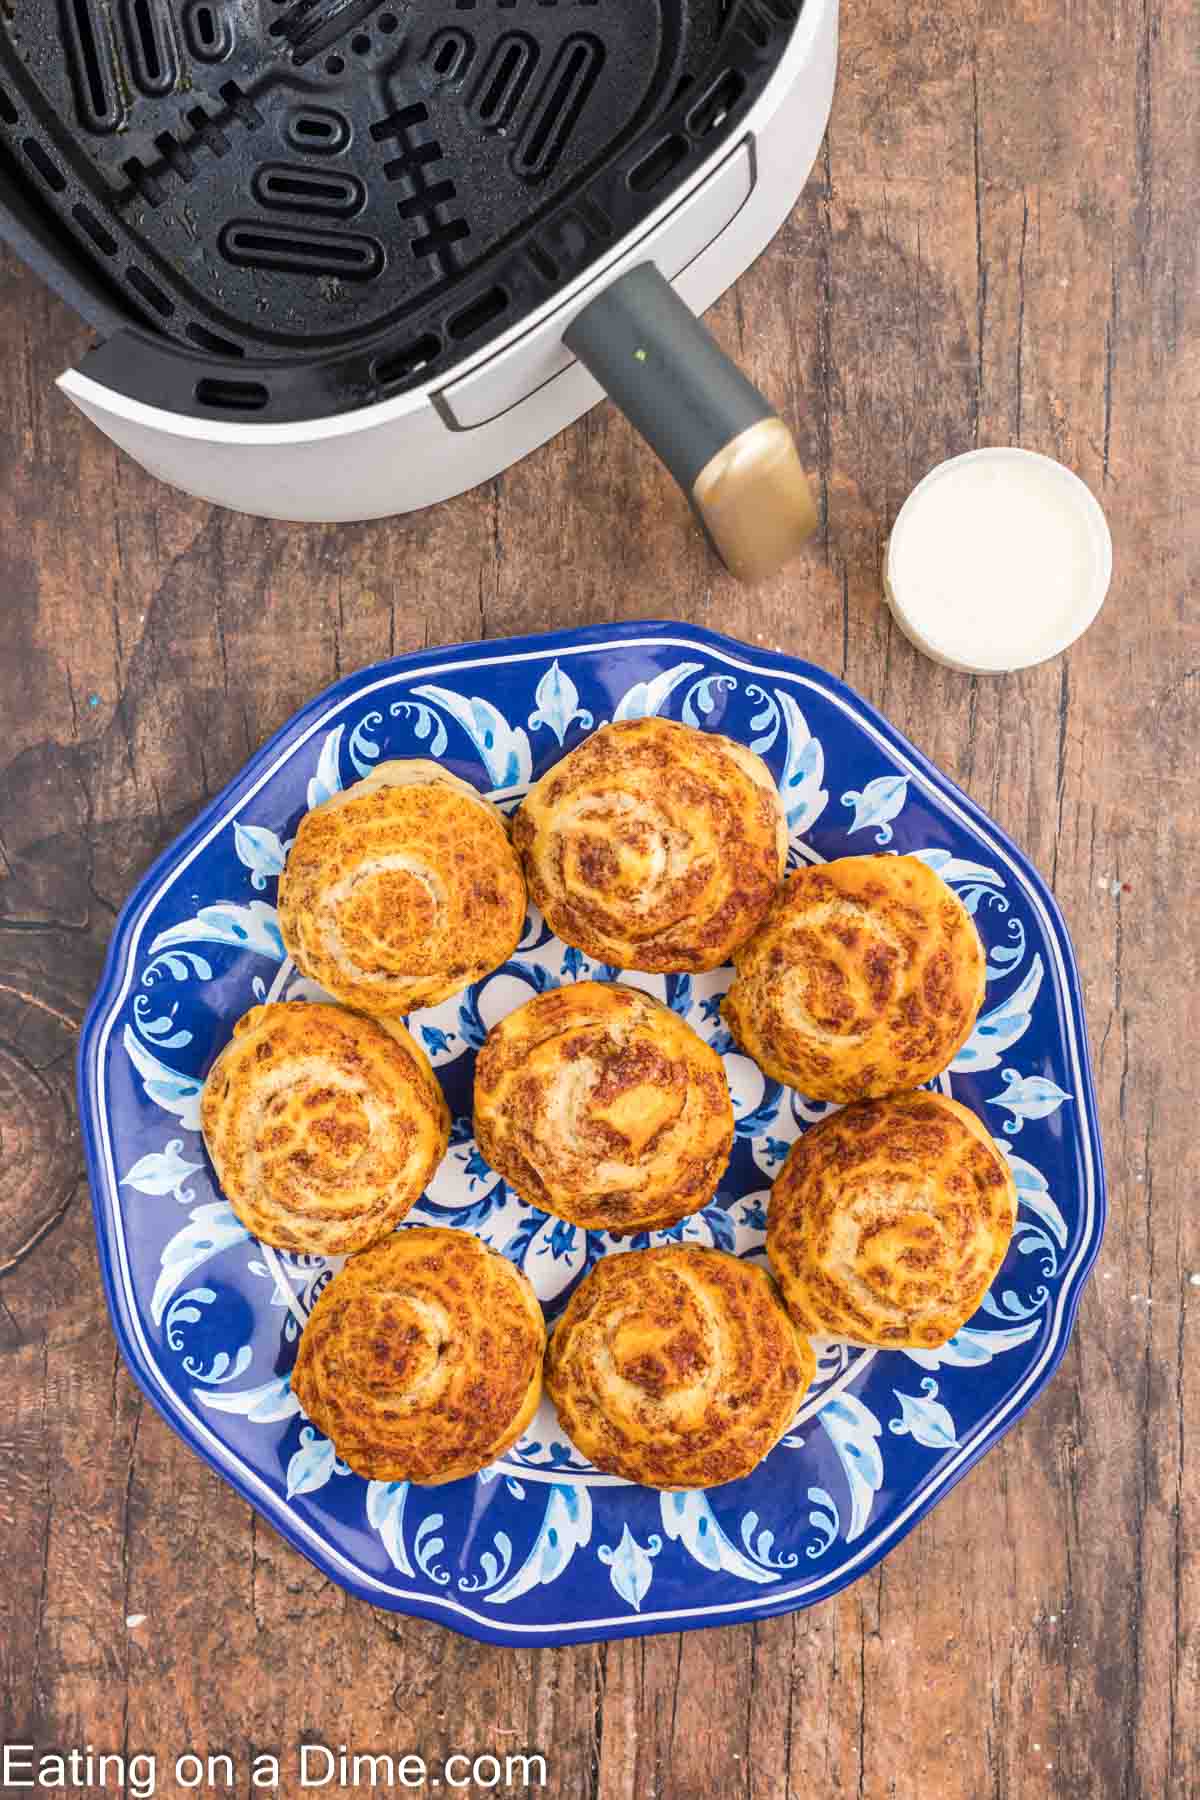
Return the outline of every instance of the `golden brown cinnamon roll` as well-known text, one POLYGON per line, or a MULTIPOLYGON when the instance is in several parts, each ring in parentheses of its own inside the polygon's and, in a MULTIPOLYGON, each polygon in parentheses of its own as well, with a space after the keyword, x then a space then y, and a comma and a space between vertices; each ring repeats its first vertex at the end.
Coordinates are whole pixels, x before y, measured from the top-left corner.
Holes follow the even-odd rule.
POLYGON ((679 1016, 639 990, 624 985, 583 982, 535 996, 492 1028, 476 1062, 475 1134, 483 1155, 527 1202, 581 1226, 624 1234, 669 1226, 708 1203, 725 1168, 733 1142, 734 1114, 720 1058, 679 1016))
POLYGON ((260 1240, 283 1249, 331 1256, 352 1253, 389 1232, 417 1201, 445 1153, 449 1132, 449 1111, 427 1058, 399 1021, 371 1020, 337 1006, 296 1001, 258 1005, 245 1014, 206 1077, 201 1103, 202 1132, 220 1185, 238 1218, 260 1240))
POLYGON ((648 1486, 671 1489, 704 1488, 749 1474, 787 1429, 816 1370, 812 1350, 792 1325, 773 1280, 764 1270, 723 1252, 686 1245, 608 1255, 578 1286, 550 1339, 545 1382, 567 1436, 598 1468, 648 1486))
POLYGON ((528 1279, 512 1263, 465 1231, 408 1226, 348 1262, 320 1296, 304 1328, 292 1377, 292 1389, 310 1420, 331 1439, 341 1460, 367 1479, 438 1484, 474 1474, 505 1452, 526 1428, 540 1400, 545 1330, 542 1312, 528 1279))
POLYGON ((560 939, 602 962, 628 969, 656 972, 706 970, 719 966, 762 919, 784 870, 787 845, 786 823, 775 783, 761 758, 725 737, 654 717, 608 725, 595 732, 535 784, 515 817, 514 841, 521 854, 533 898, 560 939))
POLYGON ((441 1002, 506 961, 520 938, 527 907, 524 882, 503 814, 466 783, 431 761, 413 759, 385 762, 366 779, 328 799, 302 819, 279 885, 279 923, 283 940, 297 967, 337 999, 376 1016, 397 1016, 441 1002))
POLYGON ((768 1213, 767 1251, 793 1318, 802 1331, 883 1347, 933 1348, 947 1341, 978 1307, 1006 1254, 1016 1220, 1016 1190, 1011 1171, 978 1118, 962 1104, 940 1094, 918 1092, 852 1105, 822 1120, 797 1141, 773 1187, 768 1213))
POLYGON ((948 1066, 971 1034, 985 991, 985 956, 975 925, 957 895, 923 862, 912 856, 861 856, 800 869, 786 881, 758 932, 735 953, 736 976, 721 1009, 735 1039, 768 1075, 814 1098, 843 1102, 893 1093, 922 1084, 948 1066))

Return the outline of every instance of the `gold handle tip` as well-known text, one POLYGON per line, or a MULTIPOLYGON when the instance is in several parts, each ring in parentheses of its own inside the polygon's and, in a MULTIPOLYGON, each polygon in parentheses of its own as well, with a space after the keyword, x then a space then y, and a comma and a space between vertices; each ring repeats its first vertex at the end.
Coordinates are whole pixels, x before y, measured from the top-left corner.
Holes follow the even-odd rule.
POLYGON ((694 481, 692 499, 720 557, 733 575, 746 583, 757 583, 775 574, 796 555, 817 527, 818 513, 791 432, 781 419, 774 416, 761 420, 738 435, 711 458, 694 481))

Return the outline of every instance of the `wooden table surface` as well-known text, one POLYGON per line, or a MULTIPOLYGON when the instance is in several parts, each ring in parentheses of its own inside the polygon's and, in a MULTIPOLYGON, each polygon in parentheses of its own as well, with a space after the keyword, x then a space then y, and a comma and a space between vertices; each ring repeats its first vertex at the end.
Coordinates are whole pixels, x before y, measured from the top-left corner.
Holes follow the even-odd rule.
POLYGON ((833 124, 805 195, 771 249, 711 314, 716 331, 791 418, 819 481, 824 530, 806 561, 751 596, 712 565, 666 477, 607 405, 484 489, 408 521, 331 528, 275 526, 191 502, 143 474, 75 415, 51 384, 87 341, 77 321, 10 257, 0 265, 2 568, 0 850, 0 1738, 143 1752, 229 1751, 245 1773, 253 1749, 291 1751, 305 1733, 358 1749, 543 1748, 555 1799, 1073 1796, 1095 1800, 1199 1794, 1196 1502, 1183 1459, 1200 1416, 1196 1105, 1199 643, 1195 611, 1198 359, 1196 15, 1189 0, 985 0, 978 6, 848 0, 833 124), (1027 1417, 879 1568, 831 1602, 767 1623, 561 1650, 497 1650, 354 1602, 281 1542, 143 1403, 117 1353, 101 1290, 71 1088, 75 1038, 118 907, 149 860, 293 710, 336 676, 394 651, 534 629, 654 615, 694 621, 810 658, 853 683, 1002 823, 1055 885, 1080 953, 1112 1198, 1108 1236, 1059 1375, 1027 1417), (1106 505, 1115 540, 1116 580, 1099 622, 1065 658, 1016 676, 975 680, 935 668, 897 635, 880 603, 880 550, 904 494, 939 458, 990 442, 1025 444, 1073 466, 1106 505))

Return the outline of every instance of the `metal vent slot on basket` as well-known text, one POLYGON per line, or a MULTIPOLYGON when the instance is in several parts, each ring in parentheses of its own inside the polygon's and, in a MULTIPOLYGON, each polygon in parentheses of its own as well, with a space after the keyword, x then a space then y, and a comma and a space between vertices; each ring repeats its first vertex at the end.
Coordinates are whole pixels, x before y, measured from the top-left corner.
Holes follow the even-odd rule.
POLYGON ((186 326, 186 336, 194 344, 213 355, 229 358, 236 358, 245 355, 242 347, 228 339, 193 321, 186 326))
POLYGON ((156 283, 141 270, 131 266, 126 273, 130 286, 160 315, 165 318, 171 317, 175 309, 173 302, 156 283))
POLYGON ((539 58, 538 45, 523 33, 512 32, 499 40, 482 72, 473 97, 472 113, 486 132, 498 132, 507 128, 523 98, 539 58))
POLYGON ((50 189, 57 194, 63 192, 67 186, 67 179, 36 138, 29 137, 24 140, 23 148, 30 163, 50 189))
POLYGON ((604 61, 603 45, 592 36, 580 35, 568 39, 562 46, 537 97, 514 160, 517 171, 531 180, 549 173, 558 162, 597 80, 604 61))
POLYGON ((64 20, 69 60, 80 121, 94 133, 115 132, 126 115, 117 82, 117 67, 108 12, 94 0, 63 0, 64 20))
POLYGON ((117 241, 88 207, 81 202, 72 207, 72 216, 94 245, 107 257, 115 256, 119 248, 117 241))
POLYGON ((279 210, 316 213, 347 218, 361 210, 365 199, 365 187, 356 177, 323 169, 314 171, 307 168, 284 164, 270 164, 259 167, 253 178, 252 187, 255 197, 263 206, 279 210))
POLYGON ((221 251, 230 262, 246 267, 357 281, 376 278, 385 263, 382 245, 363 235, 322 232, 291 225, 286 230, 263 223, 242 220, 228 224, 220 238, 221 251))
POLYGON ((464 31, 454 28, 438 31, 429 42, 422 60, 436 86, 449 88, 460 86, 469 71, 475 52, 475 40, 464 31))
POLYGON ((183 27, 187 47, 191 54, 204 62, 217 63, 225 60, 234 48, 235 38, 233 24, 224 0, 191 0, 183 13, 183 27))
POLYGON ((496 287, 489 290, 449 320, 447 329, 451 338, 457 341, 463 341, 472 336, 497 319, 507 310, 509 299, 504 289, 496 287))
POLYGON ((168 93, 179 80, 179 64, 170 28, 160 0, 125 0, 123 11, 124 34, 128 50, 129 70, 135 84, 143 93, 152 96, 168 93))
POLYGON ((350 124, 344 115, 332 109, 316 107, 307 107, 293 113, 286 124, 286 134, 293 147, 302 152, 335 155, 344 150, 350 141, 350 124))
POLYGON ((270 392, 264 384, 254 382, 205 377, 196 383, 195 397, 202 406, 234 411, 256 411, 266 407, 270 392))

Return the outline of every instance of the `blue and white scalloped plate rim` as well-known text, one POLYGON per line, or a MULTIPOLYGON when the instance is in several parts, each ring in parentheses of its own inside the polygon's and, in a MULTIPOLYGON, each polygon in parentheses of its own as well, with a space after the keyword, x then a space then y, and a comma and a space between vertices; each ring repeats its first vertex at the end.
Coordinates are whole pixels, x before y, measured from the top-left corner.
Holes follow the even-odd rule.
MULTIPOLYGON (((123 909, 80 1044, 80 1100, 102 1268, 119 1343, 139 1385, 183 1438, 328 1576, 373 1604, 437 1620, 484 1641, 549 1644, 739 1622, 824 1600, 875 1564, 1024 1412, 1060 1361, 1106 1217, 1102 1164, 1078 979, 1066 927, 1044 883, 1001 831, 866 703, 822 670, 691 627, 641 623, 467 646, 398 659, 348 677, 300 711, 157 862, 123 909), (732 735, 765 756, 786 796, 793 863, 877 850, 918 854, 942 874, 973 912, 988 951, 988 998, 973 1036, 940 1084, 986 1120, 1017 1179, 1020 1218, 1008 1258, 978 1313, 942 1350, 874 1353, 831 1342, 819 1346, 818 1381, 785 1439, 750 1478, 705 1492, 661 1495, 597 1473, 566 1443, 547 1402, 515 1450, 477 1478, 431 1489, 361 1480, 302 1414, 289 1383, 300 1328, 334 1264, 270 1251, 248 1237, 217 1190, 197 1126, 202 1077, 241 1013, 258 999, 315 994, 286 958, 274 912, 277 877, 301 814, 388 756, 431 755, 510 807, 544 769, 603 721, 658 713, 732 735)), ((489 1024, 534 992, 600 972, 532 917, 512 961, 459 997, 409 1020, 437 1067, 455 1120, 450 1154, 410 1221, 460 1225, 481 1235, 529 1273, 552 1321, 587 1268, 622 1247, 524 1205, 486 1165, 469 1135, 472 1063, 489 1024)), ((730 1044, 717 1012, 727 970, 703 977, 628 977, 671 1005, 723 1052, 738 1115, 734 1157, 714 1202, 681 1226, 631 1244, 682 1239, 761 1259, 769 1186, 795 1136, 828 1110, 770 1082, 730 1044)))

